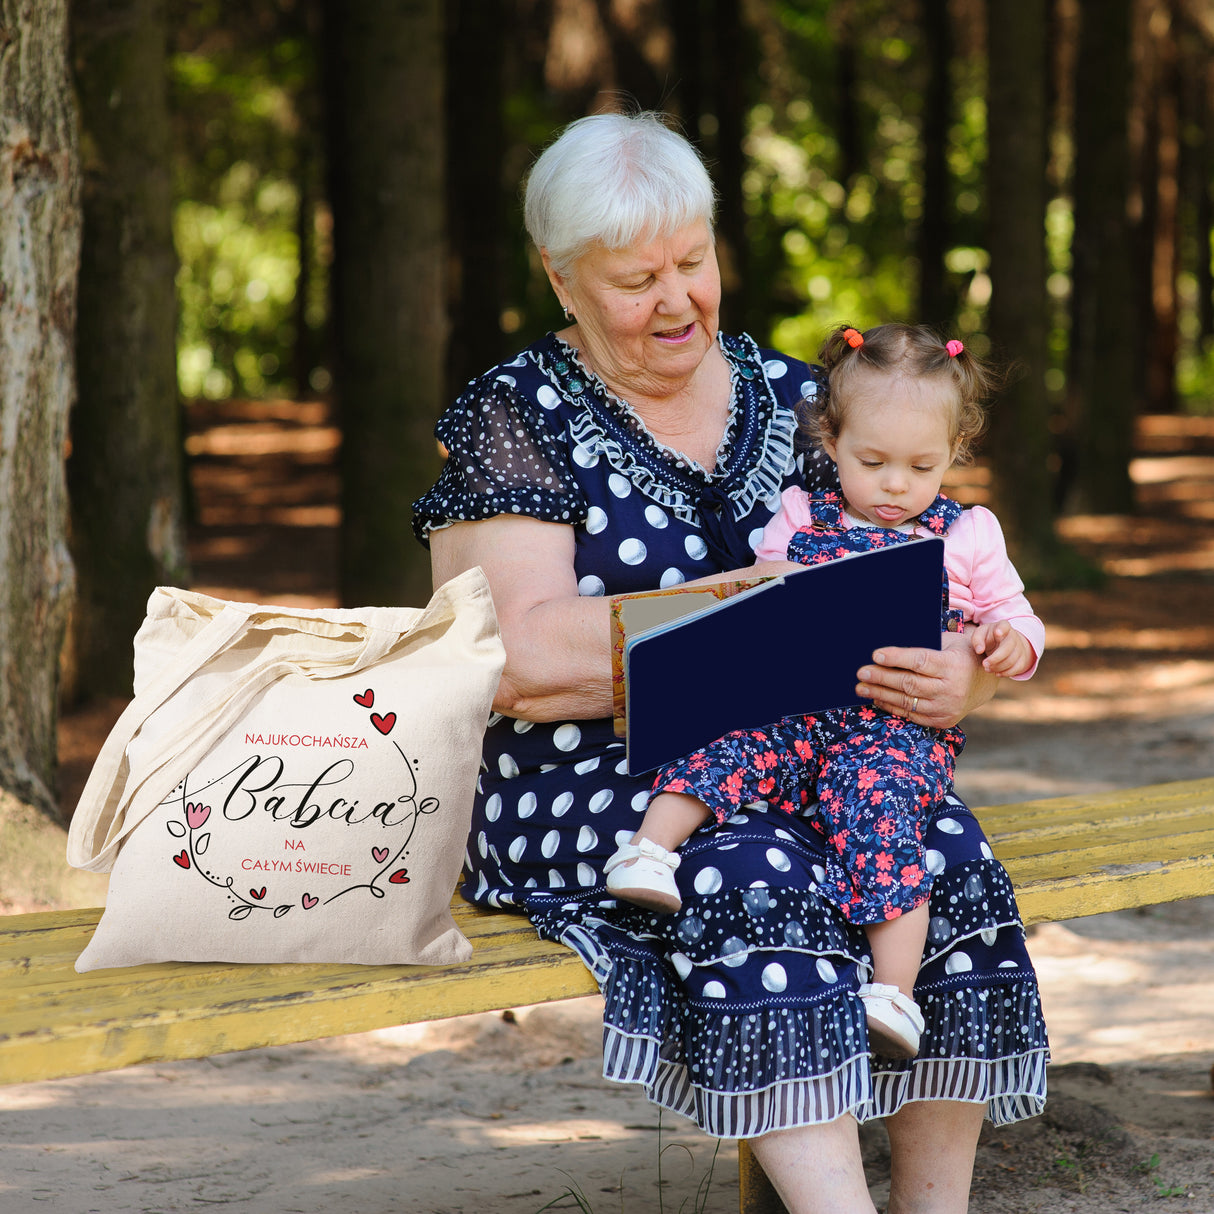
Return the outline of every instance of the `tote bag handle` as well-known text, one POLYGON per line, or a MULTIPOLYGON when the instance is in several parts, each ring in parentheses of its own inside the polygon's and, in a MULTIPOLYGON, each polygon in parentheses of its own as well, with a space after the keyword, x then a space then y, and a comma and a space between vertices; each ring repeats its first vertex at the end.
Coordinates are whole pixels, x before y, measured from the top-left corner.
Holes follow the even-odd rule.
MULTIPOLYGON (((262 690, 289 673, 300 671, 321 679, 356 672, 379 661, 398 643, 402 632, 366 624, 353 625, 364 633, 360 644, 326 658, 306 649, 278 653, 232 676, 230 681, 157 744, 157 759, 137 772, 127 769, 127 749, 147 720, 204 667, 254 628, 257 610, 226 602, 220 612, 202 627, 127 706, 104 743, 87 780, 69 829, 67 859, 71 866, 106 872, 112 865, 121 841, 152 811, 217 738, 227 731, 262 690)), ((289 613, 278 609, 271 614, 289 619, 289 613)))

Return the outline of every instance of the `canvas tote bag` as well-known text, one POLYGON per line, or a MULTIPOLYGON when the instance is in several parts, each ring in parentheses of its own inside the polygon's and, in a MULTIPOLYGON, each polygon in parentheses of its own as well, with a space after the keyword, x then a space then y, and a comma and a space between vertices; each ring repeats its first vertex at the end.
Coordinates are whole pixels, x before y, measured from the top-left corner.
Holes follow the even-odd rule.
POLYGON ((134 644, 134 697, 98 755, 69 828, 67 859, 72 866, 111 873, 107 904, 96 932, 75 964, 78 971, 164 960, 264 962, 443 963, 466 959, 472 951, 448 912, 464 853, 483 737, 505 657, 488 584, 477 567, 440 587, 426 607, 308 610, 230 602, 170 587, 154 591, 134 644))

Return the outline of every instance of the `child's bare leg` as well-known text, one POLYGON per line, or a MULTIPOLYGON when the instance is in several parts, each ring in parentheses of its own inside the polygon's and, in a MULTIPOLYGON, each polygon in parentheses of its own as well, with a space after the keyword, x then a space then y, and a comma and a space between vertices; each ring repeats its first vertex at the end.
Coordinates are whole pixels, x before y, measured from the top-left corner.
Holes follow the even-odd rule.
POLYGON ((664 792, 655 796, 649 803, 640 826, 633 836, 632 843, 638 843, 643 839, 650 839, 671 851, 677 850, 710 816, 710 812, 703 802, 697 798, 682 793, 664 792))
POLYGON ((859 992, 864 1003, 872 1048, 879 1055, 898 1058, 917 1056, 923 1024, 921 1013, 914 1001, 913 991, 926 939, 930 908, 925 904, 897 918, 865 927, 873 958, 873 977, 871 983, 861 987, 859 992))
POLYGON ((606 863, 607 890, 622 899, 659 912, 672 913, 681 907, 681 899, 673 875, 679 864, 677 850, 711 814, 699 799, 680 793, 662 792, 650 801, 640 826, 629 843, 621 847, 606 863))
POLYGON ((873 982, 895 986, 907 996, 913 998, 913 990, 922 958, 929 924, 929 903, 925 903, 897 918, 866 926, 865 930, 873 957, 873 982))

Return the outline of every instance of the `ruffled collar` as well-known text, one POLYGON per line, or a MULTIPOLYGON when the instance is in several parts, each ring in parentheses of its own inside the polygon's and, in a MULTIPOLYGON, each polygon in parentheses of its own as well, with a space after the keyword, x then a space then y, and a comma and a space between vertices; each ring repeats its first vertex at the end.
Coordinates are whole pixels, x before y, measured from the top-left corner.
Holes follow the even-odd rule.
POLYGON ((718 467, 710 472, 691 462, 654 438, 636 411, 581 365, 574 348, 552 333, 534 347, 535 360, 561 399, 571 406, 570 431, 574 441, 590 455, 602 455, 641 492, 688 523, 700 521, 705 500, 720 509, 727 504, 733 517, 741 520, 761 501, 776 500, 795 457, 796 418, 792 409, 779 409, 756 343, 749 336, 731 337, 720 333, 717 339, 731 369, 731 396, 728 426, 718 453, 718 467))

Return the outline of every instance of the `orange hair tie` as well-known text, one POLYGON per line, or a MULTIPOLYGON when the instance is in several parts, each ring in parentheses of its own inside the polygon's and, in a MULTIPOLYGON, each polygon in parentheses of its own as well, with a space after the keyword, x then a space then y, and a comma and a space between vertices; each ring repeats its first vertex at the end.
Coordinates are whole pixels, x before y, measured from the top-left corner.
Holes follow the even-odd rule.
POLYGON ((864 342, 864 336, 854 328, 846 328, 842 335, 852 349, 860 347, 864 342))

